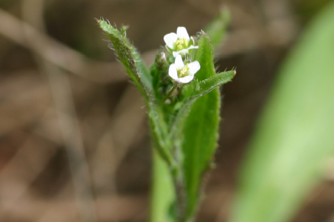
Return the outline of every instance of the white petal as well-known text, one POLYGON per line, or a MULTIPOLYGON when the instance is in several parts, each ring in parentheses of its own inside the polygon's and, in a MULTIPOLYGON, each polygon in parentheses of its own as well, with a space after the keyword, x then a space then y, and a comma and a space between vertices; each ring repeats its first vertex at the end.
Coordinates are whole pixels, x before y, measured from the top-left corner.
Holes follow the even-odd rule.
POLYGON ((183 49, 179 51, 173 51, 173 56, 176 57, 179 55, 183 55, 187 54, 189 50, 187 49, 183 49))
POLYGON ((175 57, 175 59, 178 55, 182 54, 178 51, 173 51, 172 54, 173 52, 173 57, 175 57))
POLYGON ((200 63, 197 61, 193 61, 195 62, 192 62, 187 65, 189 69, 190 75, 193 75, 200 70, 200 63))
POLYGON ((183 61, 181 55, 177 55, 175 59, 175 63, 176 69, 181 69, 185 66, 183 61))
POLYGON ((172 79, 177 80, 179 79, 177 69, 175 64, 171 64, 169 67, 169 75, 172 79))
POLYGON ((180 78, 179 77, 177 81, 181 83, 185 83, 184 84, 191 82, 194 78, 194 75, 190 75, 180 78))
POLYGON ((178 27, 177 30, 177 34, 178 38, 185 38, 187 40, 191 39, 190 38, 187 31, 185 27, 178 27))
POLYGON ((163 39, 164 39, 165 42, 167 46, 171 49, 174 47, 174 44, 178 38, 176 33, 168 33, 170 34, 166 34, 163 39))
POLYGON ((188 50, 194 49, 198 49, 198 46, 192 46, 194 45, 190 46, 189 48, 180 50, 181 51, 173 51, 173 56, 176 57, 178 55, 184 55, 188 53, 190 51, 188 50))
POLYGON ((200 47, 192 45, 187 49, 198 49, 200 47))

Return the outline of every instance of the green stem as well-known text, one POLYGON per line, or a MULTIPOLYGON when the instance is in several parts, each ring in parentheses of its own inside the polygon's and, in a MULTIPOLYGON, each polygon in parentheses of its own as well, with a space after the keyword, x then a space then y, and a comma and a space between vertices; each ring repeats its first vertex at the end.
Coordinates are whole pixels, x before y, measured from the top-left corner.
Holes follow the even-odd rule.
POLYGON ((155 222, 170 221, 175 221, 170 213, 171 206, 175 200, 175 195, 173 183, 171 176, 170 171, 166 163, 159 155, 155 149, 153 149, 153 171, 152 180, 151 215, 151 221, 155 222))

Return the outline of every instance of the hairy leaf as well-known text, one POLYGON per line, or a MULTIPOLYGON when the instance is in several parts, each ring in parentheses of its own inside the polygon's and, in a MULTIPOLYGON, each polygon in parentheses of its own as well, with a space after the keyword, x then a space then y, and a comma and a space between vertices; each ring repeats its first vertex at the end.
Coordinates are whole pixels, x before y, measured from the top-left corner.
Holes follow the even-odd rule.
MULTIPOLYGON (((183 128, 182 143, 181 143, 183 154, 183 168, 187 201, 187 206, 186 211, 188 217, 193 216, 196 209, 200 194, 201 183, 203 179, 203 175, 211 162, 217 145, 219 121, 220 99, 219 89, 217 88, 204 96, 197 99, 191 107, 189 113, 186 118, 183 128)), ((196 81, 201 81, 216 76, 213 61, 213 50, 209 38, 204 34, 199 41, 199 49, 195 58, 201 63, 201 68, 196 75, 196 81)))
POLYGON ((236 72, 237 71, 233 70, 232 71, 228 71, 216 74, 204 80, 196 82, 196 81, 184 87, 183 92, 187 97, 186 99, 185 97, 186 104, 188 100, 189 101, 196 99, 205 95, 209 93, 213 90, 222 85, 232 80, 236 73, 236 72))
POLYGON ((106 32, 112 44, 112 47, 117 57, 123 65, 129 76, 135 85, 144 96, 148 99, 152 99, 153 95, 152 83, 150 74, 143 62, 140 55, 135 48, 130 42, 126 36, 126 28, 124 27, 120 29, 115 28, 106 20, 101 19, 97 21, 103 31, 106 32))

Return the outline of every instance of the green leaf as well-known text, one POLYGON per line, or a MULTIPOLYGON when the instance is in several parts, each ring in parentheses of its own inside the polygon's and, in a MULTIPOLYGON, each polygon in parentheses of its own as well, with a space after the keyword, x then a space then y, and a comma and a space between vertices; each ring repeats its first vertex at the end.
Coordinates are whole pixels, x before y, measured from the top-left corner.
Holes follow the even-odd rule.
POLYGON ((153 97, 152 81, 151 78, 150 73, 144 64, 139 53, 138 53, 136 49, 130 42, 126 36, 126 30, 125 26, 120 29, 115 28, 106 20, 101 19, 97 21, 100 27, 108 36, 112 44, 112 47, 117 57, 123 65, 129 76, 135 85, 144 96, 148 99, 152 99, 153 97))
POLYGON ((306 196, 321 178, 333 158, 334 115, 334 98, 333 94, 334 88, 334 70, 333 66, 334 56, 333 51, 334 47, 333 42, 334 34, 333 5, 331 4, 311 25, 284 65, 275 84, 272 94, 258 125, 256 133, 252 138, 249 150, 244 164, 237 194, 237 198, 234 208, 232 221, 289 221, 294 214, 301 206, 306 196))
POLYGON ((216 74, 204 80, 200 81, 195 81, 192 83, 188 85, 183 88, 183 93, 188 96, 187 97, 185 102, 186 103, 189 101, 191 101, 203 96, 209 93, 213 90, 218 88, 218 87, 231 81, 234 77, 236 73, 235 69, 230 71, 228 71, 216 74))
POLYGON ((232 70, 217 74, 211 77, 201 81, 195 81, 190 84, 183 87, 182 92, 183 97, 184 97, 182 106, 181 106, 179 111, 174 120, 170 129, 171 133, 173 134, 172 137, 177 137, 175 136, 181 134, 180 130, 182 130, 182 125, 183 125, 187 115, 189 114, 191 106, 195 101, 197 99, 204 96, 224 84, 228 83, 233 79, 236 74, 236 70, 232 70))
MULTIPOLYGON (((219 120, 220 102, 220 96, 219 89, 217 88, 206 95, 197 99, 191 107, 184 124, 181 144, 182 148, 184 161, 183 165, 184 177, 187 201, 186 213, 188 220, 194 215, 199 199, 201 186, 204 173, 210 165, 217 145, 219 120)), ((201 68, 196 75, 196 81, 201 81, 216 76, 213 61, 213 49, 208 37, 204 34, 199 41, 199 49, 195 58, 201 63, 201 68)))

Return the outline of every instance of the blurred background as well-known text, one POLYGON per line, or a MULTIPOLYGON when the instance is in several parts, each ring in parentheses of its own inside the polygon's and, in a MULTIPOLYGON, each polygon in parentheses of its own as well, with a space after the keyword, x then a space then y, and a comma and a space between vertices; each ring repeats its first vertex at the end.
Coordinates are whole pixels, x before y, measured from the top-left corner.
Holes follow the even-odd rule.
MULTIPOLYGON (((215 167, 208 177, 205 194, 197 220, 202 221, 228 221, 231 214, 232 205, 238 185, 239 172, 257 121, 272 89, 281 65, 293 46, 298 42, 305 28, 320 11, 332 1, 326 0, 112 0, 0 0, 0 221, 146 221, 149 215, 150 205, 151 156, 149 135, 144 105, 139 94, 129 81, 107 45, 106 38, 98 28, 94 18, 103 17, 118 25, 129 25, 128 36, 143 55, 147 63, 151 64, 157 50, 163 43, 162 36, 182 25, 187 27, 191 35, 203 28, 219 14, 221 8, 225 7, 230 11, 231 19, 225 40, 216 51, 218 70, 237 68, 238 76, 222 89, 223 101, 219 148, 216 156, 215 167)), ((334 199, 333 161, 330 157, 322 178, 308 194, 298 209, 289 220, 296 221, 333 221, 334 199)))

